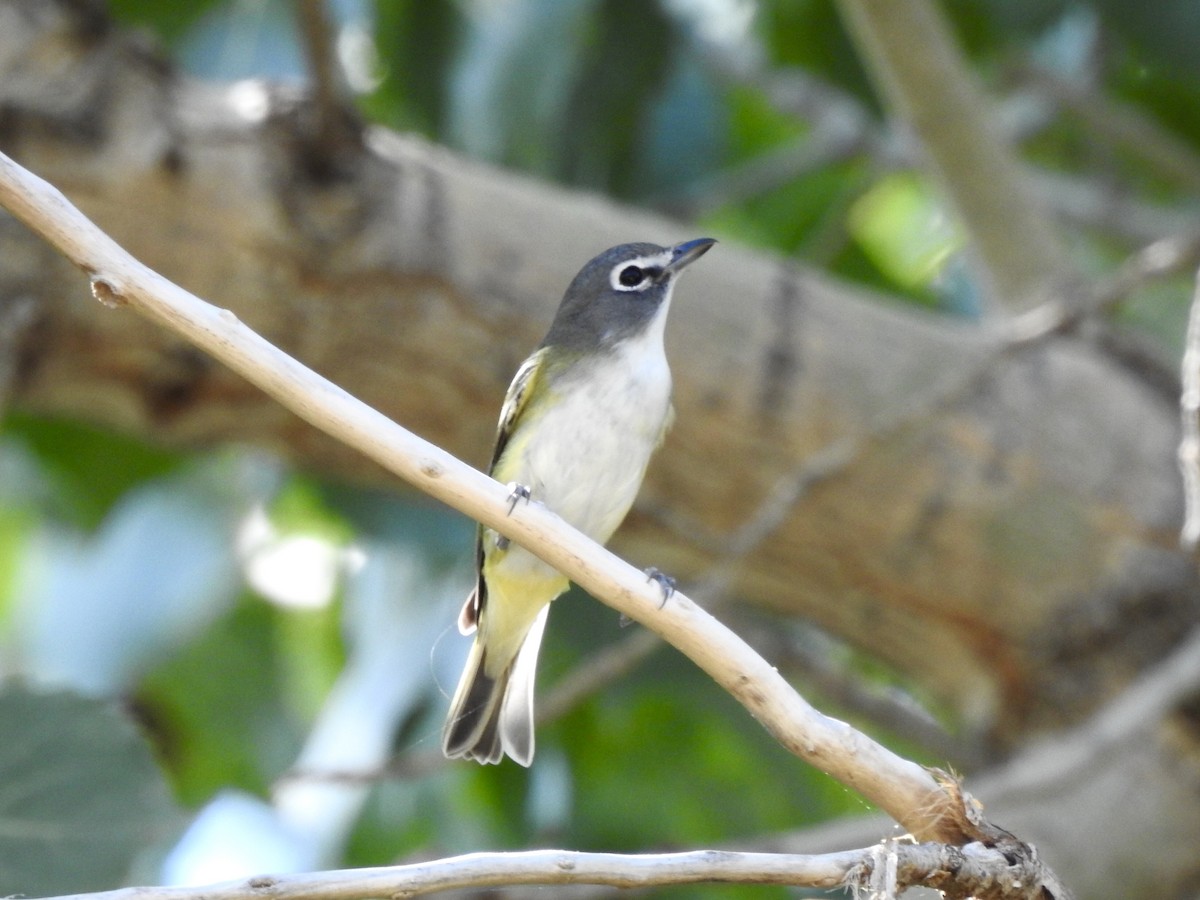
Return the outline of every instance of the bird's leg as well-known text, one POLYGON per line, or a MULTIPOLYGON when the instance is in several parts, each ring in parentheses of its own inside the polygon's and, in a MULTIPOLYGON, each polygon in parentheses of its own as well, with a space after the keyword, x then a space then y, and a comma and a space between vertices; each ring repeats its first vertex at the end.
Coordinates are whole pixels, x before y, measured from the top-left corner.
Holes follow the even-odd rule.
MULTIPOLYGON (((661 610, 675 592, 676 580, 655 567, 650 567, 644 571, 647 576, 647 580, 657 583, 663 595, 659 608, 661 610)), ((634 621, 622 613, 619 620, 619 627, 624 628, 634 621)))
POLYGON ((662 601, 659 608, 662 609, 675 592, 676 584, 676 579, 664 573, 655 567, 651 567, 644 570, 648 581, 656 582, 659 586, 662 593, 662 601))
POLYGON ((529 486, 514 481, 507 484, 509 491, 508 500, 509 502, 508 515, 511 515, 519 501, 522 500, 529 502, 531 497, 531 490, 529 486))
MULTIPOLYGON (((531 493, 531 489, 526 485, 514 481, 507 484, 509 491, 508 500, 509 502, 508 515, 511 515, 520 500, 530 501, 531 493)), ((497 535, 496 544, 497 549, 502 551, 507 549, 510 544, 510 540, 506 537, 502 535, 497 535)))

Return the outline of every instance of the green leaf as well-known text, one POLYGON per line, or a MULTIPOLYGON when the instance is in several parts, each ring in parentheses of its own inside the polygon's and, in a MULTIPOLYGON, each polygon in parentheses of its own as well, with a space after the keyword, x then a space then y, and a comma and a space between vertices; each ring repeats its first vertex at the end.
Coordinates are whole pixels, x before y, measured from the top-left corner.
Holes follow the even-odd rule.
POLYGON ((1125 0, 1094 0, 1094 6, 1100 13, 1106 25, 1136 45, 1151 64, 1156 64, 1180 80, 1194 78, 1200 71, 1200 65, 1195 50, 1196 35, 1200 32, 1200 6, 1193 0, 1160 0, 1153 4, 1130 3, 1125 0))
POLYGON ((421 131, 429 137, 441 138, 445 132, 447 83, 462 26, 462 10, 458 4, 431 2, 427 0, 389 0, 373 5, 375 43, 382 63, 383 77, 376 89, 361 100, 361 107, 371 119, 391 126, 421 131))
POLYGON ((190 0, 184 3, 165 3, 160 0, 110 0, 108 6, 114 18, 124 24, 149 27, 169 43, 176 42, 202 17, 215 7, 223 4, 224 0, 190 0))
POLYGON ((910 290, 929 287, 952 253, 960 246, 962 239, 931 192, 920 179, 907 174, 887 176, 856 202, 849 212, 850 231, 877 265, 900 285, 910 290))
POLYGON ((0 694, 0 827, 0 895, 38 896, 105 889, 122 884, 136 855, 148 844, 162 839, 183 823, 145 740, 116 705, 67 693, 42 693, 9 684, 0 694))
POLYGON ((814 72, 821 78, 851 91, 869 103, 875 103, 875 96, 854 45, 846 32, 836 4, 817 0, 771 0, 762 3, 757 18, 764 45, 777 68, 793 66, 814 72))
POLYGON ((137 698, 161 740, 165 760, 180 798, 188 804, 204 802, 223 788, 234 787, 264 796, 271 780, 288 767, 302 744, 304 724, 286 706, 277 645, 279 617, 285 614, 257 599, 244 597, 237 607, 191 645, 147 676, 137 698))
POLYGON ((641 682, 613 686, 544 733, 560 737, 571 758, 575 793, 575 815, 569 830, 571 842, 628 851, 668 839, 681 845, 707 845, 779 829, 796 828, 862 808, 859 801, 826 776, 793 760, 724 693, 683 660, 671 659, 667 650, 641 682), (614 765, 613 760, 637 761, 614 765))
POLYGON ((134 439, 78 422, 40 418, 14 412, 0 422, 0 430, 28 448, 40 463, 56 488, 54 498, 62 504, 61 512, 75 523, 88 528, 97 526, 113 505, 130 489, 144 482, 179 469, 188 457, 144 444, 134 439))
POLYGON ((25 507, 9 507, 0 505, 0 633, 6 629, 13 604, 20 567, 30 539, 36 527, 37 517, 25 507))

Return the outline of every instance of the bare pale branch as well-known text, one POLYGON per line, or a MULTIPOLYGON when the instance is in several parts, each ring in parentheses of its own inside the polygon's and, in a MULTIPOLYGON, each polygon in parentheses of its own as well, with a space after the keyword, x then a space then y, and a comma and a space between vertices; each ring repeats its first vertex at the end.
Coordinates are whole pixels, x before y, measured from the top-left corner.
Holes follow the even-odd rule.
POLYGON ((287 355, 238 321, 231 312, 211 306, 135 260, 47 183, 0 154, 0 203, 89 275, 95 297, 115 310, 128 307, 179 333, 239 373, 301 417, 372 458, 413 485, 526 547, 607 604, 650 628, 688 656, 742 703, 786 749, 846 784, 883 809, 919 838, 959 842, 978 833, 963 809, 962 798, 946 790, 928 770, 897 755, 842 722, 821 714, 798 695, 780 674, 731 631, 681 593, 663 606, 659 589, 643 573, 568 526, 538 503, 519 505, 510 516, 507 488, 386 418, 287 355))
POLYGON ((870 848, 815 855, 698 851, 663 854, 628 855, 550 850, 473 854, 408 865, 253 878, 200 887, 133 888, 52 898, 56 900, 257 900, 358 900, 369 897, 414 897, 447 890, 491 888, 508 885, 569 885, 598 884, 621 889, 723 881, 832 889, 844 886, 871 892, 870 897, 893 897, 909 887, 925 885, 967 896, 986 887, 995 897, 1064 900, 1069 896, 1051 879, 1045 879, 1034 857, 1008 859, 1000 852, 975 843, 962 848, 891 840, 870 848))
POLYGON ((1185 507, 1185 517, 1181 539, 1185 547, 1194 549, 1200 539, 1200 274, 1198 274, 1186 332, 1186 347, 1182 363, 1182 389, 1180 400, 1182 435, 1178 453, 1179 464, 1183 480, 1185 507))

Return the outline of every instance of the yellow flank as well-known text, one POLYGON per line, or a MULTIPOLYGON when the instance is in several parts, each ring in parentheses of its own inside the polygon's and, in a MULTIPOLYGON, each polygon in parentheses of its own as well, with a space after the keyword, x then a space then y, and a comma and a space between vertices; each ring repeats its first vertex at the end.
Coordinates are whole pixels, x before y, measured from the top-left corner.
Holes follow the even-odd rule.
MULTIPOLYGON (((483 535, 484 556, 481 575, 487 586, 487 599, 481 615, 478 637, 488 649, 483 669, 489 677, 498 678, 519 651, 529 629, 543 607, 569 588, 569 579, 514 543, 499 549, 496 533, 485 528, 483 535)), ((554 408, 555 392, 549 391, 537 407, 527 408, 525 402, 540 374, 541 354, 535 356, 527 370, 518 374, 501 417, 503 450, 493 464, 491 475, 503 483, 517 482, 530 488, 534 499, 540 499, 543 485, 524 468, 526 446, 536 431, 533 425, 547 410, 554 408)))
POLYGON ((530 627, 541 609, 569 588, 569 579, 513 543, 505 551, 495 548, 493 535, 488 537, 483 566, 483 577, 487 585, 487 600, 481 616, 478 638, 488 649, 484 668, 489 677, 497 678, 516 655, 530 627))

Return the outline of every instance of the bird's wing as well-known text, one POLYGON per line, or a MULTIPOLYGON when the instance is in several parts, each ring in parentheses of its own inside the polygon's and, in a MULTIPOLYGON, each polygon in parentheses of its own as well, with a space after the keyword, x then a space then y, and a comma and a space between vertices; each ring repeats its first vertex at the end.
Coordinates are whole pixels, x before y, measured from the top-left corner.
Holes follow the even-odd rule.
MULTIPOLYGON (((500 458, 519 422, 535 384, 540 375, 547 348, 542 348, 527 358, 519 368, 510 385, 500 414, 494 450, 488 473, 493 473, 500 458)), ((459 629, 464 634, 470 634, 478 624, 479 614, 487 600, 487 585, 482 573, 484 561, 484 529, 482 525, 477 527, 476 548, 477 585, 467 599, 459 618, 459 629)))
POLYGON ((500 415, 495 446, 489 470, 493 471, 517 426, 535 385, 541 375, 548 348, 541 348, 524 361, 516 373, 508 390, 500 415))

